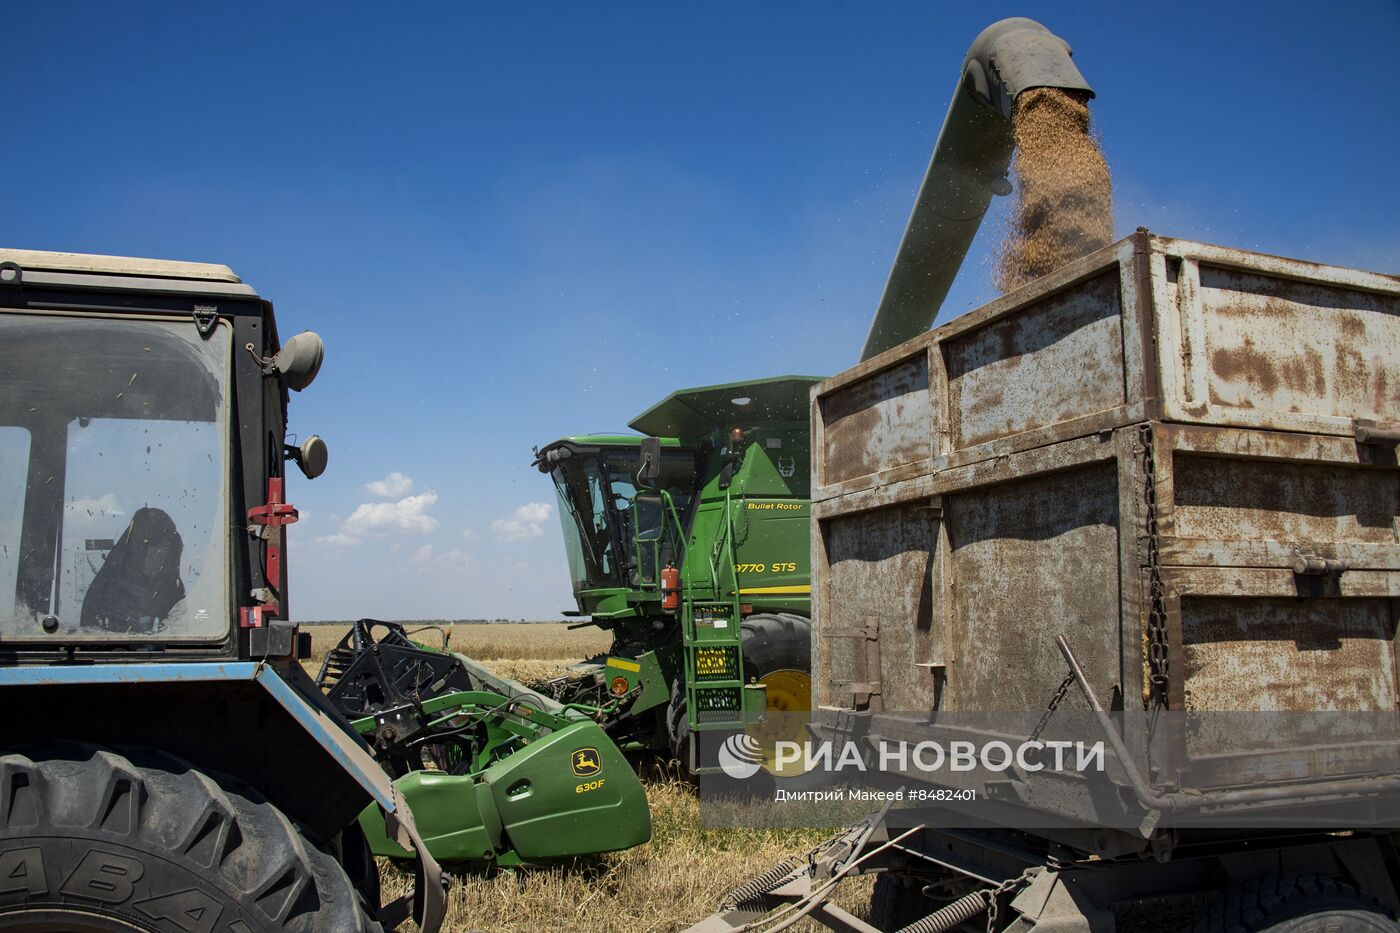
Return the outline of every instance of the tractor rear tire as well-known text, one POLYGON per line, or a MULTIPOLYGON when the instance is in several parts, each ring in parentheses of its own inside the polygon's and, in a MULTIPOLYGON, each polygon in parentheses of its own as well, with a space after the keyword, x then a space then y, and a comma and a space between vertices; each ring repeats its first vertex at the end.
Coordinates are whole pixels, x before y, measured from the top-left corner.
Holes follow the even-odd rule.
POLYGON ((78 743, 56 743, 0 753, 0 930, 114 931, 119 930, 260 933, 328 933, 381 931, 341 865, 302 835, 291 821, 249 785, 230 777, 201 771, 183 760, 148 748, 111 749, 78 743))

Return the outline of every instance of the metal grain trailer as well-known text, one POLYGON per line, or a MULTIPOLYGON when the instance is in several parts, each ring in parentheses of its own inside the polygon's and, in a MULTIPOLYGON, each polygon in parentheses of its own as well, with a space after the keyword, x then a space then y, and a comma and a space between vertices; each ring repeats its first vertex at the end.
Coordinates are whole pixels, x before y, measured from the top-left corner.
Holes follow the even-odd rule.
MULTIPOLYGON (((1095 930, 1150 928, 1394 930, 1400 878, 1393 827, 1400 823, 1400 721, 1395 639, 1400 598, 1400 467, 1400 279, 1139 233, 822 383, 813 390, 814 735, 823 742, 857 742, 872 760, 877 746, 961 737, 982 746, 1089 728, 1105 741, 1109 766, 1101 777, 1014 768, 954 775, 882 761, 884 787, 972 790, 980 803, 881 814, 767 888, 809 905, 845 870, 882 870, 872 911, 878 927, 1095 930)), ((871 929, 845 914, 837 928, 871 929)))
POLYGON ((884 798, 887 807, 809 853, 738 887, 696 931, 783 929, 807 915, 837 930, 1300 930, 1400 930, 1400 717, 1395 635, 1400 604, 1400 278, 1161 238, 1142 230, 928 333, 998 182, 1012 143, 1005 122, 1020 91, 1042 85, 1078 89, 1064 42, 1024 19, 989 27, 972 45, 858 365, 812 390, 812 716, 806 774, 776 795, 813 802, 798 818, 850 811, 826 802, 884 798), (844 876, 880 871, 868 923, 829 901, 844 876), (1020 756, 1084 740, 1071 768, 1020 756), (979 751, 971 767, 947 767, 957 741, 979 751))
POLYGON ((830 708, 881 710, 1029 710, 1042 708, 1066 670, 1054 636, 1064 634, 1096 694, 1125 708, 1252 711, 1397 709, 1394 597, 1400 596, 1395 418, 1400 417, 1400 282, 1389 277, 1139 234, 833 378, 814 390, 817 643, 818 702, 830 708), (860 641, 838 635, 856 628, 870 636, 860 641))

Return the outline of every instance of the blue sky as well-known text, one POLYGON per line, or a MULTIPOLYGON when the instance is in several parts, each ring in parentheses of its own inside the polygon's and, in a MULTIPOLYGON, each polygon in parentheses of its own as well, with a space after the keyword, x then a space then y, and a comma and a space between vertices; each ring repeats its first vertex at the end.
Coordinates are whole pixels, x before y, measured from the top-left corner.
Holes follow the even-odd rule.
MULTIPOLYGON (((111 4, 0 2, 0 87, 4 87, 0 243, 9 246, 226 262, 276 304, 283 335, 314 328, 327 340, 327 362, 318 381, 292 404, 292 430, 328 439, 332 466, 314 483, 294 475, 290 494, 305 516, 292 534, 293 613, 300 618, 546 618, 571 605, 551 486, 529 466, 531 447, 565 434, 613 430, 674 388, 784 373, 832 374, 855 361, 969 42, 983 26, 1006 15, 1033 15, 1072 43, 1081 69, 1098 92, 1093 114, 1115 177, 1118 232, 1137 228, 1317 260, 1399 273, 1400 3, 938 4, 111 4)), ((991 299, 990 264, 1001 213, 990 216, 940 317, 945 319, 991 299)))

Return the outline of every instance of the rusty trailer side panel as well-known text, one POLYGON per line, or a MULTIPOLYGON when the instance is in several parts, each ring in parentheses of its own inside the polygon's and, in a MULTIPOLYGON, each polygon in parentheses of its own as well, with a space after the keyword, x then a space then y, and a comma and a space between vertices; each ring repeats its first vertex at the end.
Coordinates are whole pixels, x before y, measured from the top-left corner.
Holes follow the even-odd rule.
MULTIPOLYGON (((988 712, 1042 710, 1066 672, 1054 636, 1066 636, 1095 692, 1117 708, 1223 712, 1344 711, 1394 715, 1400 704, 1396 609, 1400 609, 1400 472, 1393 453, 1339 437, 1145 422, 826 500, 814 506, 814 673, 817 705, 835 710, 988 712), (1154 639, 1165 646, 1160 663, 1149 652, 1154 639)), ((1338 769, 1375 767, 1372 758, 1346 753, 1342 735, 1279 752, 1268 737, 1238 731, 1191 736, 1187 748, 1172 750, 1173 767, 1212 787, 1257 780, 1269 758, 1287 760, 1288 774, 1335 777, 1338 769)), ((1083 696, 1071 692, 1062 709, 1088 709, 1083 696)))
POLYGON ((1146 420, 1279 430, 1350 437, 1360 425, 1400 426, 1400 278, 1149 235, 1143 231, 826 381, 814 391, 813 428, 817 457, 813 498, 818 500, 1146 420))

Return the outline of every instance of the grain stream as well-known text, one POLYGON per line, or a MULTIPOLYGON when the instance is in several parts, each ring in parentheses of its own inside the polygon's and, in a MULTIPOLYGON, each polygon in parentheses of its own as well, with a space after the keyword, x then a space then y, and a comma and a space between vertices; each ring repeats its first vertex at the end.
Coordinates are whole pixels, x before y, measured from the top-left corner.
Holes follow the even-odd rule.
POLYGON ((1109 169, 1098 142, 1091 131, 1089 106, 1084 94, 1053 88, 1034 88, 1023 92, 1016 100, 1013 113, 1013 131, 1016 147, 1014 170, 1017 183, 1010 221, 997 260, 993 282, 1004 293, 1014 290, 1110 242, 1113 234, 1112 185, 1109 169))

